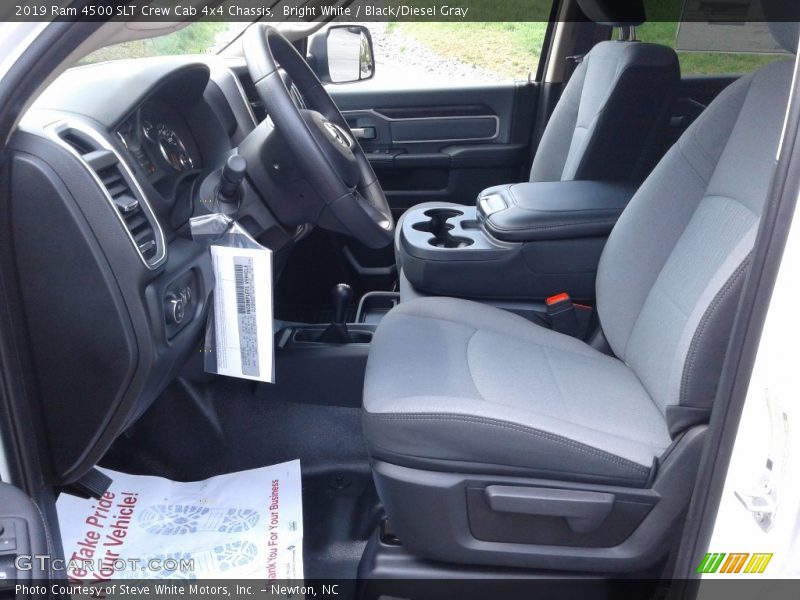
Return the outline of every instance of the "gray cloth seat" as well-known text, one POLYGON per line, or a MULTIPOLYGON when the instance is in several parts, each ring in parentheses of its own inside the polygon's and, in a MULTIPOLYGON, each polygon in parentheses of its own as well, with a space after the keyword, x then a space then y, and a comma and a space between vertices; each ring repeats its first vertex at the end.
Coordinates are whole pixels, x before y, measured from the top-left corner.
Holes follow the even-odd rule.
POLYGON ((680 79, 679 61, 674 50, 665 46, 634 41, 606 41, 596 45, 588 52, 569 80, 549 120, 535 153, 530 173, 530 181, 598 180, 641 181, 655 165, 662 144, 661 133, 665 127, 680 79))
POLYGON ((645 484, 654 459, 671 444, 665 419, 633 372, 621 362, 599 352, 580 341, 532 324, 521 317, 479 303, 449 298, 427 298, 403 303, 385 318, 369 360, 371 367, 365 390, 365 431, 373 455, 389 462, 425 468, 464 468, 488 472, 514 471, 535 476, 589 480, 601 478, 631 484, 645 484))
MULTIPOLYGON (((576 180, 641 181, 649 174, 663 150, 663 132, 668 123, 674 98, 680 82, 680 69, 677 55, 672 48, 656 44, 622 40, 600 42, 587 53, 570 78, 549 120, 536 149, 529 176, 531 182, 546 182, 576 180)), ((643 19, 644 10, 640 2, 631 2, 623 9, 608 0, 580 0, 581 7, 591 19, 612 26, 631 25, 617 20, 621 11, 628 19, 639 7, 643 19)), ((401 281, 401 300, 414 297, 417 293, 405 279, 398 252, 403 220, 403 215, 396 226, 395 249, 401 281)), ((437 202, 436 207, 450 206, 458 210, 460 205, 437 202)), ((419 204, 413 210, 424 210, 429 204, 419 204)))
MULTIPOLYGON (((572 74, 548 122, 535 154, 530 174, 530 181, 599 180, 624 180, 641 181, 651 170, 659 156, 662 142, 660 134, 668 121, 675 94, 680 82, 680 69, 677 55, 673 49, 662 45, 621 40, 598 43, 588 52, 572 74)), ((640 0, 629 1, 622 4, 613 0, 578 0, 578 4, 588 19, 607 26, 628 28, 645 22, 645 4, 640 0)))
POLYGON ((376 331, 368 362, 364 392, 364 430, 372 457, 389 463, 423 469, 467 473, 513 473, 576 481, 600 481, 645 486, 655 462, 683 430, 708 418, 754 240, 773 173, 792 77, 792 62, 782 60, 741 79, 725 90, 670 150, 635 195, 613 231, 604 250, 597 275, 597 312, 614 356, 604 356, 583 343, 480 304, 452 299, 424 298, 401 304, 387 315, 376 331))

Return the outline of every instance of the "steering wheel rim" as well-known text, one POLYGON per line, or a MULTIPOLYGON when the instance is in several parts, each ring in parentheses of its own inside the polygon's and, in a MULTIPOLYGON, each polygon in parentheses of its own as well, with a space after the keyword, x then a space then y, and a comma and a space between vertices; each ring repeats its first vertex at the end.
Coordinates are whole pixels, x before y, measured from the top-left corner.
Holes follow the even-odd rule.
POLYGON ((275 28, 263 23, 255 23, 246 31, 243 42, 244 53, 250 75, 273 123, 297 160, 300 171, 322 199, 317 221, 321 226, 348 234, 370 247, 379 248, 392 243, 394 235, 394 220, 387 200, 373 169, 338 108, 305 60, 288 40, 275 28), (279 70, 278 64, 286 72, 303 97, 309 109, 302 109, 297 106, 279 70))

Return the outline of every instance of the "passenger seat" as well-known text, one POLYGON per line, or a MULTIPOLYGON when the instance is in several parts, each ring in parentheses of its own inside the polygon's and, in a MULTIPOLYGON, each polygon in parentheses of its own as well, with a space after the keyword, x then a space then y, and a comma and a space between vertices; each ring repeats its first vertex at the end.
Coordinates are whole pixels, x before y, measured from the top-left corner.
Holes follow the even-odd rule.
MULTIPOLYGON (((550 119, 536 151, 530 174, 530 181, 539 182, 578 180, 626 181, 637 183, 644 180, 661 157, 661 138, 668 121, 680 78, 678 58, 674 50, 665 46, 627 40, 600 42, 586 55, 571 77, 550 119)), ((630 32, 643 22, 645 14, 642 0, 631 0, 622 7, 612 0, 577 0, 587 18, 604 25, 619 27, 630 32), (636 22, 629 22, 632 15, 640 17, 636 22)), ((402 302, 422 295, 406 279, 400 257, 400 238, 403 222, 402 216, 396 227, 395 250, 402 302)), ((445 203, 437 202, 415 206, 419 210, 432 207, 443 208, 445 203)), ((452 204, 455 210, 462 205, 452 204)))
MULTIPOLYGON (((666 46, 627 40, 599 42, 583 59, 571 77, 548 123, 535 154, 530 175, 530 181, 597 180, 642 181, 659 159, 660 134, 667 123, 680 78, 678 58, 674 50, 666 46)), ((593 21, 632 33, 645 19, 642 0, 621 3, 610 0, 578 0, 581 10, 593 21), (632 23, 621 20, 639 14, 640 21, 632 23)))

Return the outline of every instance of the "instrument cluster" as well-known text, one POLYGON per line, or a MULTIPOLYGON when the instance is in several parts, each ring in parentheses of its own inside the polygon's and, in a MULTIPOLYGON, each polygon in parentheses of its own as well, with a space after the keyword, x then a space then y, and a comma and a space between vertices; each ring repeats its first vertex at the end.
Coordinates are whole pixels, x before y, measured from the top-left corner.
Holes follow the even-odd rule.
POLYGON ((127 150, 131 153, 147 176, 152 180, 177 177, 200 169, 199 151, 184 118, 168 105, 155 102, 146 103, 121 125, 116 131, 116 136, 127 150))

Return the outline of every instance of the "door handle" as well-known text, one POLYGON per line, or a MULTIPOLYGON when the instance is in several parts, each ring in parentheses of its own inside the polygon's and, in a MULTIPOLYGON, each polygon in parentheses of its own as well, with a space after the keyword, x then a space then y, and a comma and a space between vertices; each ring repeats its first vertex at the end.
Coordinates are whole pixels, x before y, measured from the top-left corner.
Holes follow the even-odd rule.
POLYGON ((778 488, 785 477, 789 444, 789 433, 787 416, 780 403, 767 391, 765 399, 770 418, 769 449, 764 469, 755 486, 741 491, 735 489, 734 494, 740 502, 752 515, 757 524, 763 531, 768 532, 773 526, 778 507, 778 488))
POLYGON ((772 527, 777 504, 774 491, 769 484, 768 480, 762 480, 760 488, 749 492, 734 491, 735 496, 747 510, 753 514, 753 518, 762 530, 769 531, 772 527))
POLYGON ((377 133, 375 127, 357 127, 355 128, 351 128, 351 132, 356 139, 368 140, 372 140, 377 138, 377 133))

